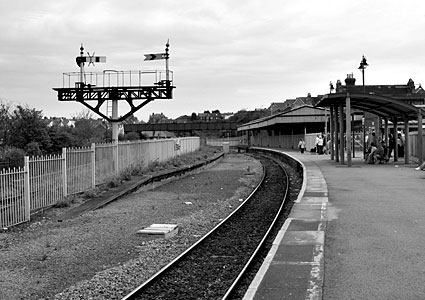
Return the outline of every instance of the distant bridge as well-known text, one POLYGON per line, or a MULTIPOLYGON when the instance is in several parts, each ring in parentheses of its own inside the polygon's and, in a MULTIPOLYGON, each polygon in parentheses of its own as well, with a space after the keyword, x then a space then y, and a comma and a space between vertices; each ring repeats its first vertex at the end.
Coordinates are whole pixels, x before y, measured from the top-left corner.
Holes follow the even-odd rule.
POLYGON ((171 131, 169 132, 184 131, 188 132, 191 131, 202 131, 225 130, 237 130, 237 122, 219 122, 213 121, 215 122, 201 122, 179 123, 170 123, 148 124, 124 124, 124 132, 127 133, 132 132, 155 131, 171 131))

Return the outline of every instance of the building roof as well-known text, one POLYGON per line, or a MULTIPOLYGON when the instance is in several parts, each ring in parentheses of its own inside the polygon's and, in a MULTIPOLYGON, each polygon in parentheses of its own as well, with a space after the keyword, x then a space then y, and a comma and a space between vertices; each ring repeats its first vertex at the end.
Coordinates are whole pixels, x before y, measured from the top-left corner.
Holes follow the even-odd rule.
POLYGON ((312 106, 320 100, 322 96, 312 97, 310 93, 305 97, 297 97, 294 99, 286 99, 285 102, 272 102, 268 109, 272 111, 273 112, 280 112, 289 111, 297 107, 308 105, 312 106))
POLYGON ((238 131, 249 130, 261 128, 271 126, 277 124, 281 124, 315 122, 325 122, 327 112, 324 108, 320 108, 314 107, 310 105, 305 105, 292 109, 292 110, 273 115, 254 120, 245 124, 238 126, 238 131))

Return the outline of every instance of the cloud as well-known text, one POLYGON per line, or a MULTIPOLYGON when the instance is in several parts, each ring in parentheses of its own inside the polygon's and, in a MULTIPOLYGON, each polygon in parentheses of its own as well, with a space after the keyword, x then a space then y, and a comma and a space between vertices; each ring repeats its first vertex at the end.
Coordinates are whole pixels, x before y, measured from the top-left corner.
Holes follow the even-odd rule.
POLYGON ((152 2, 127 0, 115 1, 62 1, 44 0, 39 2, 22 0, 0 2, 0 25, 3 29, 1 37, 0 68, 4 74, 0 88, 0 97, 27 102, 49 115, 67 115, 70 110, 80 108, 79 104, 58 102, 52 88, 62 85, 62 72, 79 71, 74 58, 79 55, 80 44, 84 43, 85 51, 107 56, 107 63, 88 67, 87 71, 101 71, 105 69, 132 70, 164 68, 164 61, 143 62, 143 54, 164 52, 165 42, 170 39, 170 67, 173 71, 176 86, 175 99, 168 101, 155 101, 147 105, 140 113, 144 118, 153 112, 162 112, 171 117, 207 110, 235 111, 241 108, 267 107, 269 103, 308 94, 322 94, 327 92, 329 81, 344 80, 346 75, 352 72, 359 79, 358 65, 363 54, 367 56, 370 66, 366 72, 366 81, 373 84, 406 82, 411 76, 418 84, 425 75, 423 54, 424 42, 420 37, 420 28, 424 27, 423 3, 418 0, 406 0, 402 5, 397 1, 350 1, 344 0, 306 1, 228 1, 160 0, 152 2))

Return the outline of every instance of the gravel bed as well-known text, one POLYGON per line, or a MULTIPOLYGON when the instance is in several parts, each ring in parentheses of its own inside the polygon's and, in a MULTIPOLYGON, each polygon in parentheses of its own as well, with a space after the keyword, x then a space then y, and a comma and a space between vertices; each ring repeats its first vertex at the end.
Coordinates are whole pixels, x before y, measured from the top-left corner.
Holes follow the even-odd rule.
POLYGON ((0 299, 120 299, 131 290, 147 279, 205 234, 240 204, 242 199, 246 198, 260 179, 262 174, 261 164, 249 156, 233 153, 226 156, 217 164, 201 172, 161 185, 157 185, 142 189, 103 208, 60 223, 51 221, 59 211, 52 210, 41 220, 23 228, 0 233, 0 299), (136 231, 154 223, 170 223, 179 225, 179 234, 168 239, 139 236, 136 231))

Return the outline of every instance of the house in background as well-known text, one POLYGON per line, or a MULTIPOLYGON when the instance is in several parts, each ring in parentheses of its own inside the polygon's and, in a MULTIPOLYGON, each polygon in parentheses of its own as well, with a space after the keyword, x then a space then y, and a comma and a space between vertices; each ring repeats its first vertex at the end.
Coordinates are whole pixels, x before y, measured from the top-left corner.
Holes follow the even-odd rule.
POLYGON ((61 127, 75 127, 75 124, 76 120, 74 119, 69 119, 62 117, 53 117, 48 119, 47 118, 48 122, 47 126, 50 127, 56 126, 61 127))
POLYGON ((272 115, 283 112, 287 112, 298 107, 309 105, 307 106, 314 106, 314 104, 320 100, 322 96, 321 95, 314 97, 313 98, 309 92, 306 97, 297 97, 294 99, 287 99, 283 102, 274 102, 269 106, 268 110, 270 110, 271 114, 272 115))

